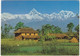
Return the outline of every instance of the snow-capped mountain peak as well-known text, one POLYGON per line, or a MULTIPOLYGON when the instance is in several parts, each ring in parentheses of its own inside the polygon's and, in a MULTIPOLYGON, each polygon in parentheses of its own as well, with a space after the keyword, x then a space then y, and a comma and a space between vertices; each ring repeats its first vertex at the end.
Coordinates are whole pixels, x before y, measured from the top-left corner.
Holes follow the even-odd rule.
POLYGON ((63 10, 59 12, 59 14, 65 16, 70 17, 74 17, 76 14, 71 11, 65 11, 63 10))
POLYGON ((34 7, 30 12, 29 15, 31 15, 40 14, 34 7))
POLYGON ((54 12, 50 14, 43 14, 39 12, 34 8, 27 14, 14 14, 6 13, 2 13, 1 19, 4 21, 13 19, 17 19, 21 20, 19 19, 24 20, 22 19, 29 20, 44 20, 42 19, 46 20, 44 19, 49 20, 55 19, 60 20, 66 20, 71 18, 71 20, 73 16, 74 17, 77 15, 71 11, 66 11, 62 10, 58 13, 54 12))
POLYGON ((14 26, 19 22, 23 22, 26 26, 33 27, 31 28, 37 29, 41 28, 42 25, 47 24, 52 24, 58 26, 63 28, 61 29, 65 29, 67 24, 71 22, 72 22, 76 25, 77 25, 79 20, 77 18, 75 13, 71 11, 68 11, 62 10, 59 12, 58 13, 54 12, 50 14, 46 13, 47 14, 43 14, 39 12, 35 9, 33 8, 29 13, 25 14, 16 14, 6 13, 2 13, 1 16, 1 24, 4 25, 6 23, 11 25, 14 26))

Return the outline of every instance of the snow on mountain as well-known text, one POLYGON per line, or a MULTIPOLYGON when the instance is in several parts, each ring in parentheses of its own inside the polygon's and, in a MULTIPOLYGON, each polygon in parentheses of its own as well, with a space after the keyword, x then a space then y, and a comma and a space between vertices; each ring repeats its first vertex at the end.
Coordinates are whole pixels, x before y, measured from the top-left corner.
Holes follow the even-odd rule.
POLYGON ((65 18, 66 19, 71 17, 75 17, 77 15, 71 11, 65 11, 63 10, 58 13, 59 15, 60 16, 62 17, 60 18, 65 18))
POLYGON ((63 10, 58 13, 52 12, 54 13, 48 14, 43 14, 39 12, 35 9, 34 8, 27 14, 14 14, 6 13, 2 13, 1 19, 3 20, 1 21, 5 21, 15 19, 17 19, 21 20, 19 19, 28 20, 45 20, 43 19, 49 20, 56 19, 60 20, 64 20, 69 19, 76 16, 76 14, 71 11, 65 11, 63 10))
POLYGON ((37 15, 42 14, 40 13, 34 8, 30 11, 29 15, 32 15, 39 14, 37 15))
POLYGON ((2 19, 1 23, 3 27, 5 23, 12 25, 14 28, 15 26, 18 22, 23 22, 25 26, 26 26, 36 29, 41 29, 42 25, 49 24, 53 25, 58 26, 64 31, 67 31, 66 27, 68 23, 72 22, 73 24, 74 22, 74 27, 79 24, 79 20, 74 12, 70 11, 61 10, 59 13, 54 12, 50 14, 43 14, 39 12, 35 9, 33 8, 29 13, 25 14, 17 14, 3 13, 1 15, 1 21, 2 19))

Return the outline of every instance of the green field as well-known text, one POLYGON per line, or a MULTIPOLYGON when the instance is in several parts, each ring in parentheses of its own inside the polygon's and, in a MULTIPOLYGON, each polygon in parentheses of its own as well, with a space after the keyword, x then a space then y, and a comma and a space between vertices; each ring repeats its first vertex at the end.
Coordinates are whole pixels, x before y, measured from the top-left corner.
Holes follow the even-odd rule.
POLYGON ((10 39, 1 39, 1 54, 4 55, 78 55, 79 53, 79 43, 69 43, 69 40, 64 39, 60 39, 51 41, 42 41, 44 42, 38 41, 39 42, 28 40, 21 40, 21 41, 10 39))

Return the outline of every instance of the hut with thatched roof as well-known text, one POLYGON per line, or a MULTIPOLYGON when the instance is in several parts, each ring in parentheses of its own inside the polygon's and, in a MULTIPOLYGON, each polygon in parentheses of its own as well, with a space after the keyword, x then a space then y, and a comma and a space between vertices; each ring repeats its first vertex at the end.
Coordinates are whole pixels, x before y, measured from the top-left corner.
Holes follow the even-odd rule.
POLYGON ((68 37, 68 35, 67 34, 63 34, 57 33, 58 34, 52 33, 48 34, 50 36, 54 36, 58 39, 67 39, 68 37))
POLYGON ((14 32, 15 34, 15 38, 19 40, 28 39, 33 39, 38 40, 36 39, 40 38, 38 34, 38 31, 35 30, 31 28, 21 28, 19 29, 14 32))

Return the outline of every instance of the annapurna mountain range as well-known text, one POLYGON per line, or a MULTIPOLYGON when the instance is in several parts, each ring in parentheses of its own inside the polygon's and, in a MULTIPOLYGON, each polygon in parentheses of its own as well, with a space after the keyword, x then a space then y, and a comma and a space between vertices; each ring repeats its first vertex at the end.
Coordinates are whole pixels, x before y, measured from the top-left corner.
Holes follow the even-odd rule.
POLYGON ((2 13, 1 16, 1 22, 3 26, 5 23, 12 25, 13 27, 19 22, 23 22, 25 26, 31 27, 35 29, 41 29, 42 25, 49 24, 61 27, 62 30, 65 31, 67 30, 66 25, 67 27, 67 24, 71 22, 74 23, 75 26, 79 24, 79 20, 76 15, 77 14, 71 11, 62 10, 58 13, 54 12, 50 14, 46 13, 44 14, 39 12, 35 9, 33 8, 29 13, 25 14, 16 14, 6 13, 2 13))

